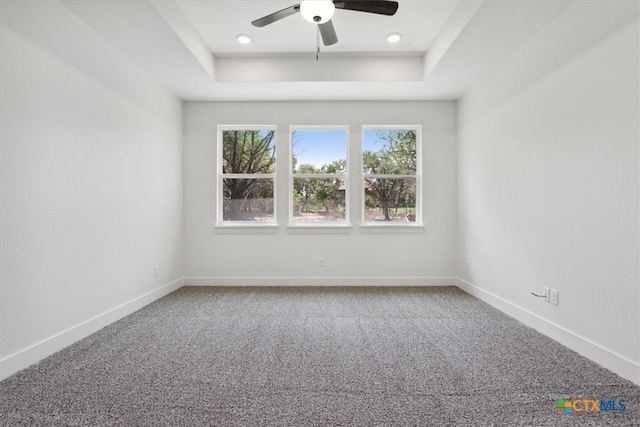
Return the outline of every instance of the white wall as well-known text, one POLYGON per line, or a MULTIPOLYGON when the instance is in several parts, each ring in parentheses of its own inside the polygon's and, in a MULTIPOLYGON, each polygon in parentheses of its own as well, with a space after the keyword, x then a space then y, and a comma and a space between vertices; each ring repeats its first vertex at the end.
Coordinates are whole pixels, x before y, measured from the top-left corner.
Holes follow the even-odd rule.
POLYGON ((0 379, 58 350, 181 285, 182 269, 182 102, 152 82, 144 73, 56 2, 3 2, 0 42, 1 198, 0 379), (154 277, 154 266, 159 265, 159 275, 154 277))
POLYGON ((639 55, 638 4, 634 2, 575 2, 482 84, 463 97, 459 104, 458 187, 459 196, 458 273, 460 286, 631 380, 640 383, 639 170, 639 55), (560 291, 558 307, 532 296, 530 292, 541 292, 544 285, 560 291))
MULTIPOLYGON (((455 102, 409 102, 401 103, 318 102, 244 103, 185 103, 185 279, 188 284, 438 284, 452 283, 455 267, 456 199, 455 102), (286 229, 288 172, 287 163, 290 125, 350 125, 351 156, 357 155, 356 144, 360 143, 362 125, 386 125, 403 124, 422 125, 424 186, 423 191, 424 229, 419 232, 400 234, 366 233, 356 227, 347 232, 293 232, 286 229), (216 206, 216 129, 219 124, 273 124, 278 126, 278 167, 281 172, 277 184, 279 228, 273 233, 222 233, 214 229, 216 206), (319 257, 325 257, 326 267, 319 267, 319 257)), ((354 205, 352 220, 357 220, 357 210, 354 205)))

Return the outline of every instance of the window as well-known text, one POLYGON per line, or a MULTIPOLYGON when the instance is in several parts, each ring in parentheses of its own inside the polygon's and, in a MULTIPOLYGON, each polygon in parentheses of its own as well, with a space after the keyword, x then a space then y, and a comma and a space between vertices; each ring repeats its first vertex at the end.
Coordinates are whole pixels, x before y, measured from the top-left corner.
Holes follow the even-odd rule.
POLYGON ((420 224, 420 156, 418 151, 421 145, 421 134, 419 125, 409 127, 363 127, 363 188, 364 194, 363 219, 366 224, 420 224))
POLYGON ((317 128, 291 127, 291 177, 290 224, 346 224, 348 216, 347 143, 348 127, 327 127, 317 128))
POLYGON ((217 225, 252 227, 264 225, 273 227, 261 228, 274 230, 278 219, 276 205, 288 207, 289 224, 293 227, 319 227, 336 226, 343 230, 348 230, 350 201, 354 203, 365 229, 372 230, 381 225, 414 227, 421 225, 421 126, 363 126, 361 143, 349 149, 349 126, 291 126, 289 158, 280 165, 289 162, 288 197, 286 181, 280 181, 280 202, 276 203, 277 196, 276 173, 276 126, 241 126, 219 125, 218 129, 217 206, 217 225), (358 170, 349 172, 349 150, 356 155, 356 170, 362 168, 362 176, 358 170))
POLYGON ((218 225, 242 224, 256 224, 275 223, 275 183, 276 161, 275 155, 276 139, 276 132, 275 127, 267 126, 243 126, 239 127, 225 126, 218 126, 218 208, 217 221, 218 225))

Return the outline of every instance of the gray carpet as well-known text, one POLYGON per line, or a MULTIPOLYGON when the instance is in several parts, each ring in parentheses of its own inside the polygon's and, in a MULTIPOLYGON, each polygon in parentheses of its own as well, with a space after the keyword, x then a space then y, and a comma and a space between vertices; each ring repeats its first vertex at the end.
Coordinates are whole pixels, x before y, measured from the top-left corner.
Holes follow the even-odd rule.
POLYGON ((156 426, 486 426, 627 426, 640 425, 640 388, 551 340, 454 287, 406 288, 308 288, 203 288, 185 287, 0 383, 0 421, 1 425, 156 426), (627 411, 573 412, 564 415, 553 408, 559 399, 625 399, 627 411))

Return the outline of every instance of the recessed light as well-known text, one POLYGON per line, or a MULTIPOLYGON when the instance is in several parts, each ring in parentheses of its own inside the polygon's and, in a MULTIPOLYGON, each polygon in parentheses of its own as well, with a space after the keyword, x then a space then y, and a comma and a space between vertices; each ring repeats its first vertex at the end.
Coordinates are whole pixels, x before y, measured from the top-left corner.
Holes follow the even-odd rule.
POLYGON ((242 44, 249 44, 251 41, 251 39, 249 35, 245 34, 238 34, 236 37, 237 41, 242 44))
POLYGON ((391 33, 387 35, 387 41, 390 43, 396 43, 400 41, 402 37, 402 34, 400 33, 394 32, 396 33, 391 33))

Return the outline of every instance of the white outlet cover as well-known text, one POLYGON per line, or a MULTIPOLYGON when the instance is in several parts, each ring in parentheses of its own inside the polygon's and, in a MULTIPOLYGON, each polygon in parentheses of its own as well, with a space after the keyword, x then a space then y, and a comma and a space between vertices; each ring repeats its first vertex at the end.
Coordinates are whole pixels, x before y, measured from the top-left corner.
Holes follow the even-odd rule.
POLYGON ((559 293, 557 290, 553 289, 551 289, 550 296, 550 303, 556 305, 558 305, 558 299, 559 293))

